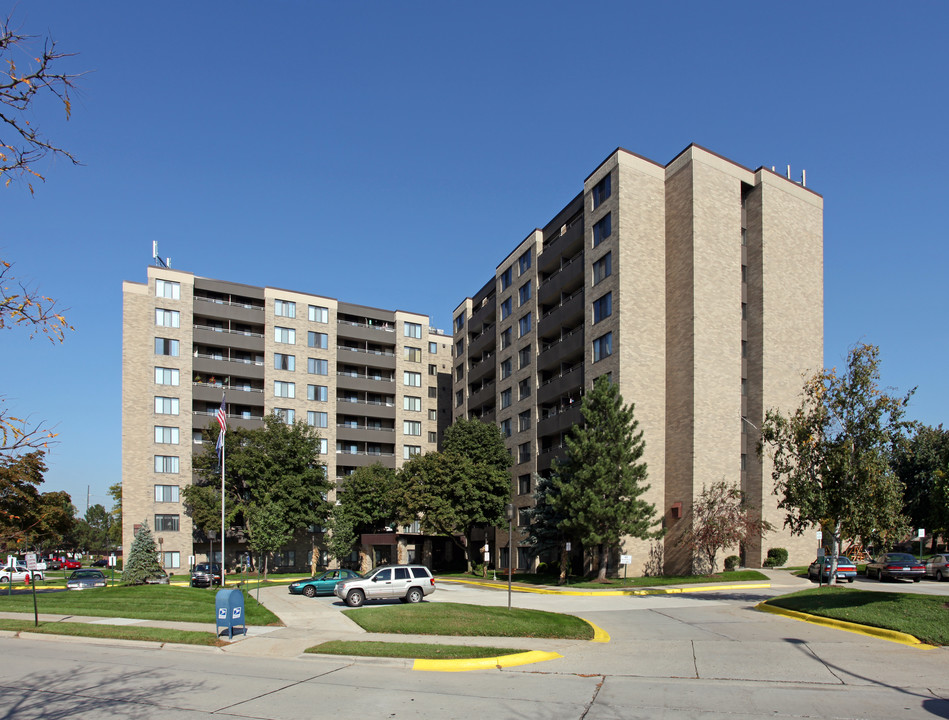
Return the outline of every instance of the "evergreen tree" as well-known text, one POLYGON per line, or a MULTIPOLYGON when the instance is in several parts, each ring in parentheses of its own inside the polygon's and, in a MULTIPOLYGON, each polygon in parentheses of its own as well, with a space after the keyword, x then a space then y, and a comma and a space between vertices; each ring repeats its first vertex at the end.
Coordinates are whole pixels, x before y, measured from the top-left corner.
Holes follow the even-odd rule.
POLYGON ((552 479, 539 476, 534 474, 534 506, 526 510, 529 521, 526 541, 530 546, 532 555, 556 552, 559 564, 559 583, 565 582, 568 572, 566 542, 570 539, 561 528, 564 518, 554 507, 557 490, 552 479))
POLYGON ((584 421, 582 425, 574 426, 566 439, 566 460, 557 464, 552 478, 554 492, 549 496, 552 509, 561 516, 560 529, 589 547, 599 546, 599 580, 605 580, 610 549, 618 546, 624 536, 645 539, 657 536, 654 506, 639 498, 650 488, 646 485, 647 467, 641 460, 645 447, 642 434, 634 417, 634 405, 624 406, 618 387, 602 375, 595 381, 593 389, 584 398, 581 409, 584 421))
POLYGON ((125 562, 122 577, 123 585, 140 585, 145 583, 146 579, 163 576, 164 572, 157 556, 158 552, 155 541, 146 521, 144 521, 135 536, 128 557, 125 562))

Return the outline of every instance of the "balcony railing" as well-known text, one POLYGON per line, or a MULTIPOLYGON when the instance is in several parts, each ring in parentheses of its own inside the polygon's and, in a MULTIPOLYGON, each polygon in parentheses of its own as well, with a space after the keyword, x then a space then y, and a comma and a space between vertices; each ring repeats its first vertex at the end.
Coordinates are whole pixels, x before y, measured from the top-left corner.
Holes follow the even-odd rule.
POLYGON ((545 318, 572 300, 583 292, 583 286, 579 288, 569 295, 561 298, 559 302, 544 313, 542 318, 545 318))
POLYGON ((336 423, 338 428, 381 431, 382 432, 395 432, 395 427, 387 427, 375 426, 364 424, 336 423))
POLYGON ((196 352, 193 357, 198 358, 214 360, 220 361, 260 366, 265 364, 263 360, 256 360, 218 356, 205 353, 196 352))
POLYGON ((583 257, 582 252, 575 255, 565 262, 562 263, 559 268, 555 270, 541 282, 541 288, 549 282, 561 272, 579 259, 583 257))
MULTIPOLYGON (((226 416, 233 419, 256 420, 263 420, 265 416, 246 412, 241 412, 237 413, 233 412, 227 412, 226 416)), ((218 410, 194 410, 192 415, 199 416, 206 416, 213 417, 217 415, 218 410)))
POLYGON ((377 457, 394 457, 395 453, 390 452, 357 450, 337 449, 336 452, 337 455, 370 456, 377 457))
POLYGON ((558 374, 541 383, 541 387, 542 387, 550 383, 567 376, 581 369, 582 371, 584 363, 580 362, 572 367, 558 374))
POLYGON ((206 325, 198 325, 194 325, 194 329, 233 334, 250 337, 263 338, 265 334, 249 331, 243 331, 206 325))
POLYGON ((391 377, 375 376, 364 373, 345 371, 337 371, 338 376, 348 377, 378 381, 387 382, 395 382, 395 378, 391 377))
POLYGON ((225 384, 221 382, 217 382, 213 383, 200 381, 193 381, 193 386, 217 388, 224 390, 236 390, 246 392, 264 393, 263 388, 255 388, 248 386, 233 384, 225 384))
POLYGON ((395 401, 388 401, 366 400, 358 398, 337 397, 338 402, 346 402, 356 404, 362 404, 387 407, 395 407, 395 401))
POLYGON ((377 355, 391 357, 395 355, 394 351, 382 350, 371 350, 364 348, 360 348, 342 345, 339 345, 337 349, 377 355))
POLYGON ((550 341, 542 345, 542 353, 554 347, 575 334, 583 332, 583 326, 581 325, 563 334, 555 340, 550 341))
POLYGON ((353 321, 342 319, 338 319, 337 323, 356 327, 360 327, 386 331, 387 332, 395 332, 394 324, 391 324, 387 322, 370 324, 365 322, 353 321))
POLYGON ((263 312, 266 307, 247 303, 234 302, 232 301, 201 296, 195 296, 194 299, 215 304, 244 308, 245 309, 257 310, 263 312))

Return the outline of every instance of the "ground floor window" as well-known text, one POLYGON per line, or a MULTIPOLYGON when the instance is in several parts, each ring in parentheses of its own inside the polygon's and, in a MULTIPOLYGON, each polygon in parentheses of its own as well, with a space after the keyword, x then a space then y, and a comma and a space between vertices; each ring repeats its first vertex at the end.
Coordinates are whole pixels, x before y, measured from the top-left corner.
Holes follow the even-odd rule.
POLYGON ((171 569, 176 569, 180 568, 180 553, 177 551, 166 551, 161 553, 162 555, 162 564, 164 568, 171 569))

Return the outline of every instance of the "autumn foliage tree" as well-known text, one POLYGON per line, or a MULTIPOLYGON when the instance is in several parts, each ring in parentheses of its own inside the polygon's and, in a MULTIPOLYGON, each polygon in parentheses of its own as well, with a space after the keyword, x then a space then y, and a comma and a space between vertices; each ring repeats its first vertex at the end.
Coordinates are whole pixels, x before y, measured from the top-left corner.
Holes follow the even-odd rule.
POLYGON ((694 501, 688 519, 690 526, 679 542, 689 548, 693 554, 693 563, 698 565, 697 572, 716 573, 716 557, 721 550, 738 546, 753 537, 762 536, 775 528, 766 521, 755 518, 754 513, 744 506, 740 488, 723 480, 704 487, 698 498, 694 501))

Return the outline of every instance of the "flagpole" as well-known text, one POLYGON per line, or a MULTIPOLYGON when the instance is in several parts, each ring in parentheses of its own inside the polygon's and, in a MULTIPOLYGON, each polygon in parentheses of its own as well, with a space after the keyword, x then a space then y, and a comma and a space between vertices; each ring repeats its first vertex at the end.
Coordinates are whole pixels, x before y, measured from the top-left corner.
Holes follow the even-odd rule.
MULTIPOLYGON (((221 476, 221 574, 221 587, 225 587, 225 482, 226 462, 225 437, 227 428, 226 417, 226 392, 222 394, 221 404, 216 414, 216 418, 220 426, 220 430, 217 445, 217 449, 219 453, 221 476)), ((213 557, 210 560, 213 569, 213 557)))
POLYGON ((225 588, 225 465, 226 449, 222 443, 221 454, 221 553, 222 557, 221 566, 221 588, 225 588))

